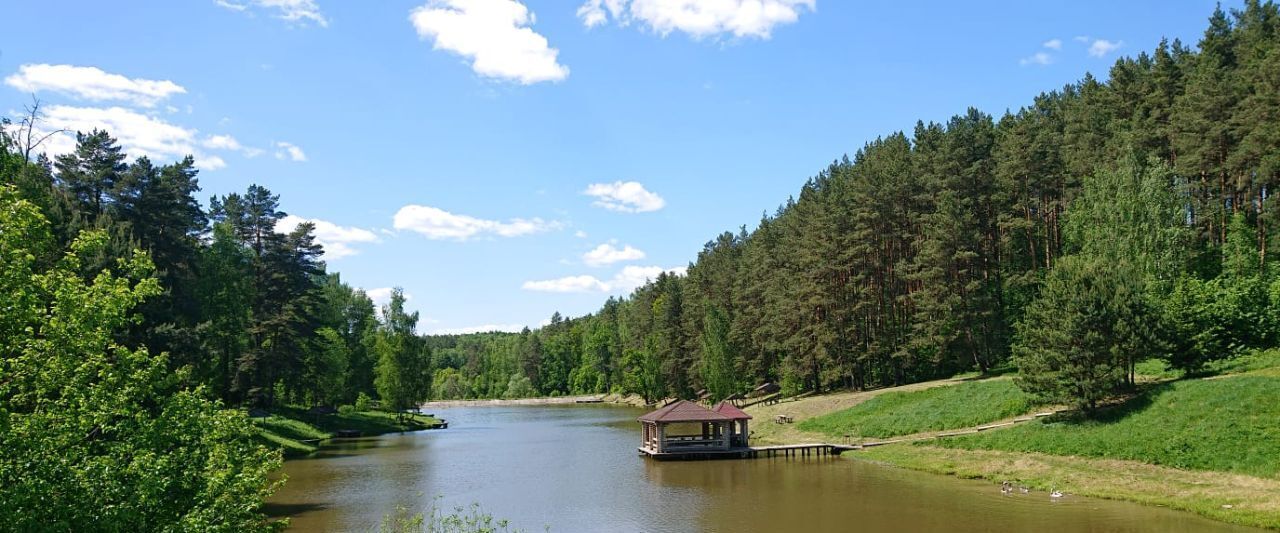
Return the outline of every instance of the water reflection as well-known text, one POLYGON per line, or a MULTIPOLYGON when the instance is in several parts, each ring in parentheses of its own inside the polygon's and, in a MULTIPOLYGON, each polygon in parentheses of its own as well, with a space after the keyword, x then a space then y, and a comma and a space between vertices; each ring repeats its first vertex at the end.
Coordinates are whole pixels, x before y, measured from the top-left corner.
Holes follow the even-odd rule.
POLYGON ((438 494, 446 508, 480 502, 486 510, 529 532, 548 526, 556 532, 598 531, 997 531, 1251 531, 1164 509, 1081 498, 1052 503, 1044 493, 1002 495, 997 486, 889 468, 851 460, 817 457, 659 463, 636 455, 640 429, 634 420, 642 410, 603 405, 455 408, 438 412, 451 422, 448 430, 343 441, 311 459, 288 461, 284 469, 291 480, 272 501, 272 512, 292 516, 297 531, 368 531, 399 503, 425 509, 438 494))

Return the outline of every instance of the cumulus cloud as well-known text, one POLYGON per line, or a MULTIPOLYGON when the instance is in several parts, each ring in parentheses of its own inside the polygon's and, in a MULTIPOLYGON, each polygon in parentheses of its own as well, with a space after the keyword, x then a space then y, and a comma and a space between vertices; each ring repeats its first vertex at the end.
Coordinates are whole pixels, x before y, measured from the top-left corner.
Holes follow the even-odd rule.
POLYGON ((773 27, 784 24, 794 23, 804 11, 815 11, 815 0, 588 0, 577 9, 578 18, 589 28, 604 24, 610 19, 623 26, 635 21, 664 36, 674 31, 681 31, 695 38, 727 34, 737 37, 770 38, 773 27))
POLYGON ((5 84, 27 93, 50 91, 89 101, 119 101, 142 107, 150 108, 176 94, 186 94, 185 88, 169 80, 153 80, 138 78, 130 78, 117 74, 108 73, 96 67, 87 67, 70 65, 28 64, 19 67, 17 72, 5 78, 5 84))
POLYGON ((305 24, 311 22, 323 27, 327 27, 328 21, 314 0, 213 0, 217 6, 237 12, 247 12, 251 9, 269 12, 273 17, 293 23, 305 24))
POLYGON ((1110 41, 1103 39, 1097 39, 1092 42, 1088 49, 1088 55, 1095 57, 1103 57, 1123 46, 1123 41, 1110 41))
POLYGON ((530 27, 537 21, 535 16, 523 3, 513 0, 432 0, 412 10, 409 18, 419 37, 433 40, 433 49, 449 51, 470 60, 473 71, 482 76, 505 80, 513 80, 525 85, 548 81, 561 81, 569 75, 569 68, 557 62, 558 50, 550 47, 547 39, 530 27))
POLYGON ((360 253, 353 245, 360 243, 375 243, 380 241, 376 234, 371 231, 362 228, 341 226, 325 220, 312 218, 305 218, 293 215, 288 215, 278 220, 275 230, 283 234, 292 231, 301 223, 310 222, 315 226, 314 234, 317 242, 324 247, 324 254, 327 259, 334 260, 360 253))
POLYGON ((301 148, 288 142, 276 142, 277 151, 275 153, 275 158, 282 160, 287 159, 296 162, 303 162, 307 161, 307 157, 301 148))
POLYGON ((611 279, 605 281, 589 275, 570 276, 547 280, 525 281, 521 287, 525 290, 544 292, 567 293, 602 292, 628 293, 665 272, 677 275, 684 275, 687 267, 665 268, 654 266, 626 266, 611 279))
POLYGON ((1054 38, 1043 43, 1043 47, 1054 50, 1061 50, 1062 44, 1062 40, 1054 38))
MULTIPOLYGON (((380 287, 365 290, 366 295, 371 299, 377 308, 387 305, 390 301, 394 287, 380 287)), ((412 295, 408 293, 403 293, 406 301, 412 300, 412 295)))
POLYGON ((463 241, 482 235, 494 235, 502 237, 514 237, 550 231, 561 228, 560 222, 548 221, 536 217, 531 219, 512 218, 505 221, 491 220, 453 213, 434 207, 410 204, 399 209, 393 219, 393 227, 398 230, 414 231, 434 240, 452 240, 463 241))
POLYGON ((201 143, 205 148, 237 151, 242 149, 242 146, 237 139, 229 135, 212 135, 204 139, 201 143))
POLYGON ((98 129, 107 131, 118 140, 124 152, 133 157, 145 156, 159 163, 179 160, 187 155, 194 155, 198 166, 205 170, 215 170, 226 166, 226 162, 219 157, 202 153, 196 145, 197 131, 167 122, 162 119, 120 107, 101 108, 55 105, 42 108, 43 115, 41 125, 50 132, 64 129, 67 133, 55 134, 41 149, 50 156, 72 152, 75 146, 74 132, 87 132, 98 129))
POLYGON ((1035 65, 1046 66, 1052 63, 1053 59, 1050 54, 1043 52, 1037 52, 1031 56, 1024 58, 1019 61, 1020 65, 1026 66, 1029 65, 1035 65))
POLYGON ((596 198, 592 205, 615 211, 635 213, 657 211, 665 206, 665 200, 658 195, 645 189, 643 185, 634 181, 623 182, 619 181, 611 183, 590 184, 583 193, 596 198))
POLYGON ((583 255, 583 262, 589 266, 603 266, 619 262, 643 259, 646 255, 644 252, 629 245, 625 245, 620 249, 615 247, 610 243, 606 243, 600 245, 583 255))
POLYGON ((576 292, 604 292, 609 290, 608 284, 590 275, 578 275, 546 280, 533 280, 524 282, 521 287, 526 290, 542 292, 571 293, 576 292))

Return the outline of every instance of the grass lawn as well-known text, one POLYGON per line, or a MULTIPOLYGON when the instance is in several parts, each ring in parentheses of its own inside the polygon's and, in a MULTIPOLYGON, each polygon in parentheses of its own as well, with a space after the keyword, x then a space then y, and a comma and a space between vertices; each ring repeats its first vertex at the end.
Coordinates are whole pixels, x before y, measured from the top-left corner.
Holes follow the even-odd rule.
POLYGON ((999 450, 1131 460, 1177 468, 1238 473, 1271 478, 1280 475, 1280 379, 1261 375, 1239 375, 1219 378, 1180 381, 1158 385, 1138 399, 1103 414, 1096 420, 1043 420, 997 431, 936 441, 938 446, 954 448, 999 450))
POLYGON ((971 427, 1027 413, 1034 407, 1032 400, 1009 379, 996 379, 984 381, 967 382, 954 385, 907 392, 892 392, 881 394, 851 408, 819 416, 800 422, 797 429, 838 437, 845 435, 868 437, 890 437, 931 431, 971 427))
POLYGON ((396 414, 379 411, 366 411, 347 414, 317 415, 308 413, 306 409, 290 407, 274 408, 271 417, 253 419, 254 424, 260 428, 260 437, 266 444, 282 447, 287 458, 310 454, 318 449, 319 440, 330 438, 339 430, 356 430, 366 436, 423 429, 440 421, 434 418, 422 415, 405 415, 403 424, 399 423, 396 414))

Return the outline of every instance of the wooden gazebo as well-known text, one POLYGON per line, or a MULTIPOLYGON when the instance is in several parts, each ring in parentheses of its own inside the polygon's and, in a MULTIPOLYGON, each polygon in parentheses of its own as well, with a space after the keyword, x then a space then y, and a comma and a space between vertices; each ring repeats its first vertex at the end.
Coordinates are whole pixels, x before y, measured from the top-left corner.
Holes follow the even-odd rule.
POLYGON ((708 409, 696 403, 684 400, 679 400, 638 418, 643 430, 640 452, 657 457, 668 457, 719 452, 729 452, 736 448, 748 447, 748 431, 747 422, 751 417, 729 403, 721 402, 712 409, 708 409))

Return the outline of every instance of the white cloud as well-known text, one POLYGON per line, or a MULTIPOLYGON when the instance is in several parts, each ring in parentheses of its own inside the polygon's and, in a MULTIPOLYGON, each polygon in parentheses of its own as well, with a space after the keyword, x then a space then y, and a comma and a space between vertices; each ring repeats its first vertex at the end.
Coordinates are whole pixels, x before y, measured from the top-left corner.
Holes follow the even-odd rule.
POLYGON ((304 24, 309 21, 323 27, 328 27, 328 20, 323 14, 314 0, 214 0, 215 4, 220 7, 239 12, 245 12, 251 7, 272 12, 272 16, 290 22, 304 24))
MULTIPOLYGON (((390 303, 392 293, 394 289, 393 287, 378 287, 380 288, 365 289, 365 293, 371 300, 374 304, 374 310, 376 315, 380 318, 382 317, 382 308, 390 303)), ((403 294, 406 303, 413 300, 413 295, 404 291, 403 294)), ((433 319, 427 319, 427 323, 433 323, 433 319)))
POLYGON ((452 213, 435 207, 410 204, 399 209, 393 219, 393 227, 398 230, 410 230, 421 234, 431 239, 440 240, 448 239, 462 241, 481 235, 488 234, 504 237, 515 237, 560 229, 561 223, 553 221, 549 222, 538 218, 526 219, 516 218, 505 221, 490 220, 452 213))
POLYGON ((655 279, 664 272, 680 275, 684 275, 687 267, 665 268, 654 266, 626 266, 609 281, 603 281, 593 276, 587 275, 569 276, 555 279, 527 281, 523 283, 522 288, 529 291, 566 293, 601 292, 628 293, 650 280, 655 279))
POLYGON ((205 170, 215 170, 226 166, 225 161, 220 157, 203 154, 196 146, 197 131, 167 122, 161 119, 120 107, 101 108, 54 105, 42 109, 44 115, 41 122, 46 131, 67 130, 50 138, 47 144, 40 148, 50 156, 72 152, 75 146, 74 132, 89 132, 95 129, 105 130, 117 139, 124 152, 133 157, 145 156, 160 164, 178 160, 188 155, 195 155, 197 166, 205 170))
POLYGON ((1043 43, 1043 47, 1055 50, 1061 50, 1062 44, 1062 40, 1054 38, 1043 43))
POLYGON ((625 245, 623 248, 619 249, 608 243, 600 245, 583 255, 583 262, 589 266, 602 266, 624 261, 643 259, 646 256, 644 252, 629 245, 625 245))
POLYGON ((674 31, 682 31, 695 38, 731 33, 735 37, 749 37, 768 39, 774 26, 796 22, 803 11, 816 10, 816 0, 588 0, 577 9, 578 16, 588 28, 605 24, 609 18, 624 26, 634 20, 664 36, 674 31))
POLYGON ((24 92, 35 93, 47 90, 90 101, 123 101, 137 106, 150 108, 176 94, 187 93, 185 88, 171 81, 136 78, 132 79, 118 74, 108 73, 96 67, 85 67, 69 65, 28 64, 20 66, 17 72, 5 78, 5 84, 24 92))
POLYGON ((601 183, 589 185, 583 194, 595 197, 596 200, 593 205, 611 210, 634 213, 655 211, 665 207, 665 200, 658 195, 645 189, 643 185, 634 181, 623 182, 618 181, 613 183, 601 183))
MULTIPOLYGON (((394 289, 393 287, 380 287, 380 288, 365 289, 366 295, 372 300, 376 307, 382 307, 390 302, 391 295, 394 289)), ((407 300, 409 299, 409 295, 405 294, 407 300)))
POLYGON ((1072 39, 1077 42, 1083 43, 1087 43, 1090 41, 1090 37, 1086 35, 1081 35, 1073 37, 1075 38, 1072 39))
POLYGON ((525 290, 544 292, 571 293, 576 292, 606 292, 611 288, 608 284, 590 275, 581 275, 577 276, 571 276, 548 280, 525 281, 521 287, 525 290))
POLYGON ((1053 58, 1050 54, 1043 52, 1037 52, 1031 56, 1024 58, 1019 61, 1020 65, 1026 66, 1029 65, 1036 65, 1045 66, 1050 64, 1053 62, 1053 58))
POLYGON ((283 233, 290 232, 303 222, 312 222, 315 227, 314 233, 317 242, 324 247, 326 259, 334 260, 358 254, 359 250, 355 249, 352 245, 358 243, 375 243, 380 241, 376 234, 371 231, 362 228, 341 226, 322 219, 310 219, 288 214, 277 222, 276 231, 283 233))
POLYGON ((581 230, 577 230, 573 235, 577 238, 584 239, 588 237, 588 235, 585 231, 581 230))
POLYGON ((196 163, 202 170, 218 170, 227 166, 224 159, 215 155, 207 155, 197 159, 196 163))
POLYGON ((420 39, 433 39, 433 49, 450 51, 470 60, 473 71, 482 76, 507 80, 514 80, 526 85, 547 81, 561 81, 569 75, 569 68, 557 62, 558 50, 550 47, 547 39, 530 27, 536 22, 536 18, 523 3, 513 0, 432 0, 412 10, 409 18, 420 39))
POLYGON ((238 151, 244 147, 233 137, 229 135, 212 135, 204 139, 200 144, 206 148, 213 149, 238 151))
POLYGON ((288 142, 281 141, 275 144, 278 149, 275 153, 275 157, 282 160, 287 159, 296 162, 303 162, 307 161, 307 157, 301 148, 288 142))
POLYGON ((1088 50, 1088 55, 1096 57, 1103 57, 1124 45, 1123 41, 1116 41, 1114 42, 1103 39, 1098 39, 1093 41, 1088 50))

